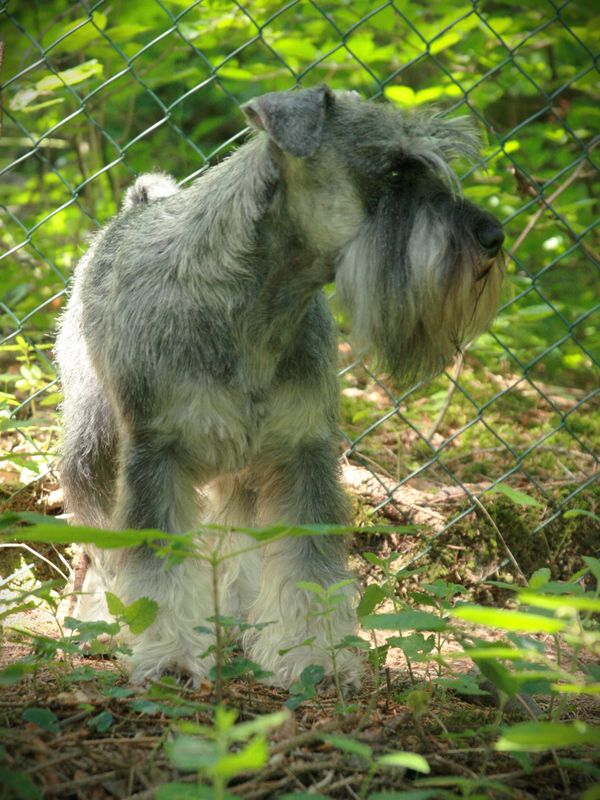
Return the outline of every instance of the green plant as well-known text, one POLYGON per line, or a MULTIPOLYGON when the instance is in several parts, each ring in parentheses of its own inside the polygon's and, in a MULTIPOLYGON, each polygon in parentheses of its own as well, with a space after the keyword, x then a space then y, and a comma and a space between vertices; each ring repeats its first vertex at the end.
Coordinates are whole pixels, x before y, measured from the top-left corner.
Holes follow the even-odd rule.
MULTIPOLYGON (((313 595, 315 603, 311 616, 322 619, 326 634, 326 644, 320 649, 332 664, 332 675, 339 702, 344 706, 345 702, 344 690, 340 678, 339 660, 340 652, 350 648, 364 650, 369 648, 368 643, 359 637, 352 635, 347 635, 341 640, 337 640, 334 633, 331 617, 340 603, 344 602, 346 592, 354 583, 353 579, 346 579, 324 587, 314 582, 302 581, 297 583, 297 587, 313 595)), ((296 647, 302 647, 311 644, 317 649, 317 646, 312 637, 296 647)), ((314 675, 314 671, 301 678, 300 684, 310 681, 314 675)))
MULTIPOLYGON (((289 712, 284 710, 249 721, 237 723, 238 712, 217 705, 212 725, 202 725, 191 722, 180 722, 177 727, 179 735, 166 747, 171 763, 181 771, 196 771, 200 781, 209 780, 212 792, 201 791, 193 796, 224 800, 234 797, 226 792, 227 785, 233 777, 247 771, 258 770, 265 765, 268 757, 267 732, 283 724, 288 718, 289 712)), ((172 782, 161 786, 157 795, 158 800, 178 800, 182 791, 188 789, 187 785, 172 782)), ((200 783, 200 789, 207 785, 200 783)))

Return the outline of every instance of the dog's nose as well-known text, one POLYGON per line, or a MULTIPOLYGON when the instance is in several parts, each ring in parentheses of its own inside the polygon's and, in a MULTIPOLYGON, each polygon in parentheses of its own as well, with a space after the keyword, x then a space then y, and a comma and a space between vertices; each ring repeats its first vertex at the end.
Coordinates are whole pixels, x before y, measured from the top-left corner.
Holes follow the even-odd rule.
POLYGON ((476 229, 476 237, 483 248, 490 257, 495 257, 499 252, 505 237, 502 229, 498 224, 487 222, 476 229))

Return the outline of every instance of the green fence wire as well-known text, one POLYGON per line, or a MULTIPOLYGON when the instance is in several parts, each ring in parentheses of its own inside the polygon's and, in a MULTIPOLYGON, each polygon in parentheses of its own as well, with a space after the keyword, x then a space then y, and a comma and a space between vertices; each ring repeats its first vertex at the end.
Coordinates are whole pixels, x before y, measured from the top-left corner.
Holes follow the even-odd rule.
POLYGON ((507 230, 508 289, 496 323, 457 364, 430 384, 402 391, 353 358, 348 331, 341 334, 342 426, 347 445, 344 463, 363 466, 357 479, 381 513, 415 520, 415 509, 428 508, 434 538, 482 507, 491 490, 526 493, 518 502, 538 502, 532 534, 559 520, 567 509, 594 508, 590 492, 597 477, 599 332, 598 311, 598 63, 599 29, 592 2, 416 2, 316 2, 145 0, 78 2, 71 0, 9 0, 1 9, 3 131, 0 141, 0 289, 2 470, 8 486, 23 485, 52 471, 56 460, 58 429, 55 407, 60 398, 51 357, 54 328, 72 269, 92 232, 116 211, 125 188, 139 172, 162 167, 186 183, 244 138, 244 122, 238 106, 263 92, 327 82, 407 109, 431 104, 451 114, 471 114, 488 134, 481 164, 461 169, 465 195, 502 218, 507 230))

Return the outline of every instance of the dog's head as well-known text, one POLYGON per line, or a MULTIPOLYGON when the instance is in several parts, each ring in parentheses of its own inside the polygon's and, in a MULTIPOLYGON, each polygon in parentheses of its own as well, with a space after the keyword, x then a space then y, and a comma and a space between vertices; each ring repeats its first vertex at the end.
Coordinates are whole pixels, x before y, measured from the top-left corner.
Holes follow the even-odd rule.
POLYGON ((289 212, 300 226, 306 239, 317 252, 329 253, 334 260, 336 285, 341 303, 352 313, 354 340, 365 353, 373 353, 383 367, 403 382, 432 375, 444 368, 462 346, 483 331, 491 321, 498 302, 503 273, 502 244, 504 236, 499 220, 464 198, 450 162, 456 157, 478 158, 480 139, 466 117, 447 119, 433 113, 408 115, 390 105, 363 101, 353 92, 332 92, 325 87, 288 93, 270 93, 252 101, 243 108, 251 125, 266 133, 285 188, 289 212))

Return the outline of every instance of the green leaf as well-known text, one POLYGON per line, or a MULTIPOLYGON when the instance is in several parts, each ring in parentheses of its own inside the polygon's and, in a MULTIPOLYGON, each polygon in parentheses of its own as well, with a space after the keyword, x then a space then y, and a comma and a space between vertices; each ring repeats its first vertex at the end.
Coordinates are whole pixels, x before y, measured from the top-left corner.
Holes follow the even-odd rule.
POLYGON ((240 723, 233 728, 230 733, 230 737, 232 741, 240 741, 248 739, 251 735, 260 734, 264 734, 274 728, 281 726, 291 717, 287 709, 258 717, 250 721, 240 723))
MULTIPOLYGON (((176 782, 167 782, 159 786, 156 790, 155 796, 156 800, 214 800, 215 796, 214 789, 211 787, 199 784, 191 784, 176 782)), ((226 793, 223 800, 228 800, 235 796, 226 793)))
POLYGON ((428 583, 422 584, 422 588, 429 592, 437 598, 442 599, 450 598, 458 594, 463 594, 469 591, 462 585, 445 581, 440 579, 438 579, 432 583, 428 583))
POLYGON ((5 432, 13 430, 19 430, 28 428, 43 427, 47 426, 47 421, 40 419, 35 419, 31 418, 26 420, 21 420, 9 417, 7 418, 0 418, 0 432, 5 432))
POLYGON ((300 676, 300 681, 304 684, 315 685, 323 679, 325 672, 324 668, 320 665, 310 665, 304 668, 300 676))
POLYGON ((600 559, 588 556, 584 556, 583 560, 595 578, 600 586, 600 559))
POLYGON ((482 494, 503 494, 516 504, 534 507, 544 507, 536 499, 525 493, 515 489, 504 483, 499 483, 492 488, 487 490, 482 494))
POLYGON ((558 612, 581 611, 600 612, 600 598, 590 594, 574 596, 572 595, 562 595, 538 594, 526 591, 519 591, 519 598, 520 602, 526 605, 544 609, 555 610, 558 612))
POLYGON ((355 581, 351 578, 347 578, 337 582, 335 582, 326 587, 326 596, 329 598, 336 598, 344 596, 342 591, 343 589, 354 585, 355 581))
POLYGON ((319 665, 310 665, 302 671, 299 679, 290 688, 290 696, 284 703, 285 707, 291 710, 295 710, 300 704, 306 700, 315 698, 317 693, 315 687, 324 677, 325 671, 323 667, 319 665))
POLYGON ((32 723, 45 730, 55 733, 61 732, 57 716, 50 709, 36 707, 25 709, 22 714, 22 719, 27 722, 32 723))
POLYGON ((367 761, 371 761, 373 753, 371 747, 363 743, 339 735, 331 734, 320 734, 320 738, 325 742, 347 753, 361 757, 367 761))
POLYGON ((44 36, 43 43, 46 47, 52 43, 52 52, 55 57, 57 53, 80 53, 85 52, 85 48, 93 41, 100 38, 101 32, 106 26, 107 18, 105 14, 95 10, 90 17, 81 17, 70 20, 67 24, 53 26, 44 36))
POLYGON ((319 597, 323 597, 326 593, 326 589, 320 585, 314 582, 304 581, 300 581, 296 583, 296 587, 303 590, 307 591, 319 597))
POLYGON ((112 714, 109 711, 105 710, 89 720, 88 725, 100 733, 104 732, 110 728, 114 719, 112 714))
POLYGON ((462 39, 459 33, 455 31, 451 31, 435 38, 429 47, 429 50, 433 55, 451 47, 462 39))
POLYGON ((569 723, 541 722, 528 722, 518 724, 504 730, 502 735, 494 748, 499 751, 512 751, 537 752, 581 745, 587 745, 600 746, 600 727, 589 725, 580 721, 569 723))
POLYGON ((277 40, 272 43, 273 48, 281 55, 295 57, 310 62, 317 58, 318 50, 310 41, 295 36, 288 38, 282 38, 277 40))
POLYGON ((55 75, 50 75, 37 82, 36 86, 37 92, 47 92, 70 86, 76 85, 94 76, 102 76, 103 72, 103 65, 98 62, 97 59, 91 59, 69 69, 59 72, 55 75))
POLYGON ((234 725, 239 715, 239 711, 234 708, 228 709, 221 705, 218 705, 215 711, 215 725, 217 729, 222 732, 230 732, 234 725))
POLYGON ((556 683, 551 686, 553 691, 560 693, 585 694, 590 695, 596 695, 600 694, 600 683, 580 684, 581 683, 566 684, 556 683))
POLYGON ((388 766, 412 770, 426 774, 430 772, 430 767, 426 759, 419 755, 414 753, 397 751, 382 756, 376 759, 377 764, 383 766, 388 766))
POLYGON ((390 646, 397 647, 402 650, 406 657, 411 660, 423 660, 433 649, 435 645, 435 637, 432 635, 426 637, 421 633, 415 633, 413 634, 398 636, 392 636, 387 638, 387 642, 390 646))
POLYGON ((91 59, 76 66, 47 76, 41 79, 33 86, 29 86, 18 91, 10 101, 10 108, 15 111, 23 111, 28 109, 37 99, 41 95, 47 94, 61 88, 76 85, 95 76, 101 77, 103 73, 103 65, 96 59, 91 59))
POLYGON ((108 29, 107 33, 113 41, 117 41, 129 42, 140 34, 144 33, 149 30, 152 30, 150 26, 134 22, 129 22, 127 23, 115 25, 108 29))
POLYGON ((227 780, 241 772, 250 770, 254 771, 258 770, 266 764, 268 759, 268 746, 265 736, 258 736, 253 739, 240 751, 222 756, 209 770, 211 774, 218 775, 227 780))
POLYGON ((541 568, 534 572, 530 579, 528 583, 529 588, 533 590, 539 589, 546 585, 549 581, 551 577, 551 573, 550 569, 546 568, 541 568))
MULTIPOLYGON (((9 541, 47 542, 57 544, 69 544, 73 543, 90 544, 109 549, 125 547, 133 547, 165 539, 165 533, 157 530, 138 530, 110 531, 83 526, 68 525, 66 521, 32 512, 8 512, 0 515, 0 530, 2 530, 2 539, 9 541), (29 527, 17 526, 18 522, 32 523, 29 527)), ((188 544, 193 538, 193 534, 169 534, 169 541, 188 544)))
POLYGON ((500 691, 504 692, 508 697, 513 697, 518 693, 522 683, 515 678, 514 674, 503 665, 500 661, 492 660, 481 660, 473 659, 483 676, 494 686, 500 691))
POLYGON ((211 770, 216 764, 219 758, 219 754, 216 744, 196 737, 184 736, 179 736, 167 745, 166 749, 168 757, 175 768, 185 771, 211 770))
POLYGON ((376 584, 370 584, 365 590, 358 606, 357 612, 359 617, 363 617, 370 614, 378 604, 387 597, 385 592, 381 587, 376 584))
MULTIPOLYGON (((273 673, 263 669, 259 664, 243 656, 235 656, 230 663, 226 663, 221 666, 221 677, 227 680, 251 676, 258 680, 265 678, 273 674, 273 673)), ((216 680, 217 666, 212 666, 209 671, 208 676, 210 680, 216 680)))
POLYGON ((0 621, 5 619, 14 615, 20 614, 24 612, 32 609, 36 607, 36 603, 33 601, 27 601, 29 602, 19 603, 14 605, 10 605, 4 610, 0 612, 0 621))
POLYGON ((117 596, 110 592, 106 591, 105 596, 109 612, 114 616, 122 616, 125 610, 125 605, 117 596))
POLYGON ((24 661, 19 661, 6 667, 0 671, 0 686, 9 686, 17 683, 26 675, 34 671, 35 671, 37 664, 24 661))
MULTIPOLYGON (((103 634, 114 636, 119 633, 120 628, 118 623, 110 623, 104 620, 92 621, 81 621, 71 617, 65 617, 64 622, 64 626, 69 630, 74 630, 78 632, 78 640, 81 642, 88 642, 103 634)), ((118 599, 113 595, 114 600, 118 599)))
POLYGON ((413 108, 415 104, 415 91, 411 88, 407 86, 388 86, 384 93, 387 99, 400 106, 406 108, 406 107, 413 108))
POLYGON ((525 631, 531 633, 557 633, 565 629, 567 623, 561 620, 534 614, 517 611, 479 606, 463 605, 450 612, 453 617, 477 624, 513 631, 525 631))
POLYGON ((21 772, 14 772, 0 767, 0 786, 4 787, 7 792, 8 797, 14 797, 18 800, 42 800, 42 792, 35 785, 32 780, 31 776, 21 772))
POLYGON ((130 630, 135 635, 140 634, 148 628, 154 621, 158 613, 159 607, 157 602, 147 597, 141 597, 125 608, 122 615, 130 630))
POLYGON ((364 628, 380 630, 394 630, 401 631, 408 630, 441 631, 445 630, 447 626, 444 620, 438 616, 427 612, 417 610, 397 613, 391 613, 373 614, 367 615, 361 619, 361 623, 364 628))
POLYGON ((335 649, 339 649, 356 648, 367 651, 371 649, 369 641, 353 634, 347 634, 344 638, 334 645, 335 649))
MULTIPOLYGON (((274 539, 294 537, 315 536, 347 535, 358 530, 363 534, 389 534, 392 528, 388 526, 370 526, 364 527, 321 524, 301 525, 276 525, 265 528, 254 528, 238 526, 231 528, 222 525, 212 524, 202 526, 208 530, 228 530, 247 535, 258 542, 266 542, 274 539)), ((400 529, 397 525, 393 529, 396 534, 400 529)), ((410 530, 414 530, 414 526, 410 526, 410 530)))
POLYGON ((600 780, 594 784, 586 789, 580 796, 579 800, 600 800, 600 780))
POLYGON ((316 637, 313 636, 298 643, 288 648, 283 648, 278 651, 279 655, 283 656, 284 655, 294 650, 299 649, 310 646, 314 643, 316 637))
POLYGON ((474 660, 493 659, 519 660, 532 662, 543 661, 543 657, 533 650, 529 650, 522 648, 514 648, 509 646, 497 645, 488 646, 464 647, 464 653, 460 652, 450 653, 446 654, 446 658, 453 659, 457 658, 462 659, 465 653, 474 660))
MULTIPOLYGON (((110 698, 123 699, 131 696, 136 691, 132 688, 129 688, 125 686, 113 686, 103 690, 104 696, 110 698)), ((94 672, 91 679, 95 676, 95 672, 94 672)))
POLYGON ((437 102, 442 98, 462 97, 463 93, 462 89, 458 86, 454 84, 448 84, 443 86, 433 86, 417 91, 415 97, 415 105, 421 105, 427 103, 437 102))
POLYGON ((131 701, 130 706, 134 712, 149 714, 156 714, 162 712, 162 706, 150 700, 139 698, 131 701))
POLYGON ((571 509, 563 513, 563 518, 568 519, 577 518, 580 516, 585 516, 591 518, 595 520, 600 521, 600 516, 597 514, 586 509, 571 509))

